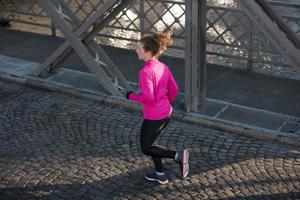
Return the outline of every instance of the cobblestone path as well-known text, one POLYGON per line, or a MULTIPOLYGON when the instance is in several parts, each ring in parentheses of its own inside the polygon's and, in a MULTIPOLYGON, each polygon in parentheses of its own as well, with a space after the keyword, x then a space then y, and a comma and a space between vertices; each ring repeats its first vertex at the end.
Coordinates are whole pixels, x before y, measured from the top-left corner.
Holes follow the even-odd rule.
POLYGON ((170 123, 165 132, 157 142, 172 149, 188 147, 192 149, 190 175, 184 180, 180 178, 179 166, 171 160, 165 160, 165 165, 170 182, 166 185, 160 185, 146 181, 143 177, 145 171, 152 170, 153 166, 150 159, 142 154, 139 148, 139 130, 142 122, 141 114, 103 103, 99 103, 9 83, 0 82, 0 199, 136 199, 185 199, 227 199, 232 200, 261 199, 300 199, 300 150, 292 147, 279 145, 205 128, 195 125, 174 120, 170 123))

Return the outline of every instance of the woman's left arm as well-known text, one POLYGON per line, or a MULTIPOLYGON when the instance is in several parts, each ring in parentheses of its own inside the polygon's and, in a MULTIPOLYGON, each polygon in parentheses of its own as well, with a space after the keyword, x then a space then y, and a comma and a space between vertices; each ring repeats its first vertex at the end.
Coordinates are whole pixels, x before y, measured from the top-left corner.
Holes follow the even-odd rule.
POLYGON ((170 77, 168 83, 168 98, 171 103, 174 101, 179 91, 178 85, 177 84, 174 78, 171 73, 170 71, 170 77))

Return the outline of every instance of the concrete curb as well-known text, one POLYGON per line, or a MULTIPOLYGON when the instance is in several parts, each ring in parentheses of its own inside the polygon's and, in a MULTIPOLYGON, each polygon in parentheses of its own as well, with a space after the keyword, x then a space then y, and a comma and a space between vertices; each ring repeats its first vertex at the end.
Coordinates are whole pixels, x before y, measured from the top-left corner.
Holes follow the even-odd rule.
MULTIPOLYGON (((175 110, 173 114, 174 118, 180 121, 197 124, 208 128, 212 128, 240 135, 273 142, 278 143, 292 145, 296 147, 300 148, 300 140, 297 138, 293 138, 284 133, 267 129, 252 126, 233 122, 225 120, 213 118, 208 116, 196 113, 186 113, 179 110, 175 110)), ((82 89, 54 82, 49 81, 44 79, 27 76, 22 77, 4 73, 0 73, 0 80, 10 82, 16 83, 37 88, 41 88, 60 93, 87 99, 98 102, 104 102, 116 105, 128 109, 136 111, 141 111, 141 107, 138 105, 123 98, 114 97, 107 94, 84 89, 82 89)))

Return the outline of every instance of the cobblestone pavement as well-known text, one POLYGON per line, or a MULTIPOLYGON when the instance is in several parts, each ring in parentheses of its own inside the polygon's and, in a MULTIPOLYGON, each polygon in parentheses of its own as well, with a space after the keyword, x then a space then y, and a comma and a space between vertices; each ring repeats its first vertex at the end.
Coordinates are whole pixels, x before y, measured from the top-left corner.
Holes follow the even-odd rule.
POLYGON ((159 138, 158 142, 172 149, 188 147, 192 149, 190 175, 184 180, 180 178, 179 166, 171 160, 165 160, 165 165, 170 182, 166 185, 159 185, 145 180, 142 175, 152 168, 151 160, 143 155, 139 148, 139 130, 142 122, 141 114, 110 105, 71 97, 55 93, 21 86, 14 84, 0 82, 0 199, 150 199, 227 199, 231 200, 258 199, 300 199, 300 153, 299 149, 246 138, 174 120, 168 126, 165 133, 159 138))

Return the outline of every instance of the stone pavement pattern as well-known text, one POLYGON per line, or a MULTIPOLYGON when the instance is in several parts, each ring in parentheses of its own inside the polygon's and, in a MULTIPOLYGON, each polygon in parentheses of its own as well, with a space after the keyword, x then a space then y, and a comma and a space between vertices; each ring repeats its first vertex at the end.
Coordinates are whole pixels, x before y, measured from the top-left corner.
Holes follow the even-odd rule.
POLYGON ((173 120, 159 139, 158 143, 173 149, 188 147, 192 149, 190 175, 184 180, 180 179, 179 166, 171 160, 165 160, 165 166, 170 182, 166 185, 160 185, 147 181, 143 178, 144 172, 153 169, 151 160, 143 155, 139 148, 139 130, 142 122, 141 114, 103 103, 98 103, 42 90, 35 89, 15 84, 0 82, 0 199, 134 199, 228 199, 232 200, 245 199, 300 199, 300 150, 292 147, 269 143, 201 127, 196 125, 173 120))

